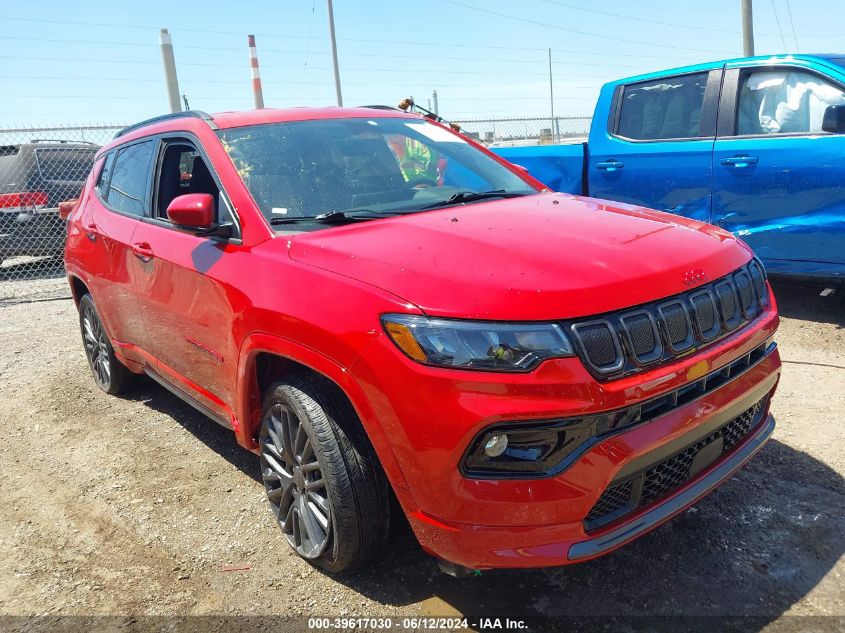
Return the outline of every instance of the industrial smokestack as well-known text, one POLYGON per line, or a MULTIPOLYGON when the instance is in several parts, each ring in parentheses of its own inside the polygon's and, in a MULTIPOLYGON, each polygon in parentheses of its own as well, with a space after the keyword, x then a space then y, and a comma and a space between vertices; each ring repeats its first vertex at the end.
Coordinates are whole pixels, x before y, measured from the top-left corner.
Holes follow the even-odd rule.
POLYGON ((260 109, 264 108, 263 94, 260 76, 255 39, 255 35, 248 35, 248 40, 252 78, 252 82, 254 98, 255 109, 260 109))
POLYGON ((171 37, 167 29, 160 29, 160 45, 168 99, 171 112, 177 112, 181 111, 180 94, 176 70, 175 61, 171 37))

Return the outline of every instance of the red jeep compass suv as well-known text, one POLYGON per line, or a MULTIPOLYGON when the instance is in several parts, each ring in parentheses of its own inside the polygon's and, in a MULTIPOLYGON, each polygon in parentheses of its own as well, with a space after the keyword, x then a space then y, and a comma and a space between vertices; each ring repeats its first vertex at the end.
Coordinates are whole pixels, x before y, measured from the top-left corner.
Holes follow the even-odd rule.
POLYGON ((66 262, 90 366, 99 388, 116 395, 133 373, 144 373, 235 433, 238 443, 259 454, 266 493, 277 522, 296 553, 329 571, 350 570, 373 556, 385 542, 392 507, 401 507, 423 548, 455 574, 483 568, 560 565, 594 558, 632 540, 675 515, 731 476, 764 445, 774 428, 769 406, 782 366, 773 338, 779 320, 763 267, 741 241, 714 226, 638 207, 550 192, 526 173, 452 130, 418 116, 388 109, 303 108, 208 115, 193 111, 164 116, 127 128, 101 150, 68 225, 66 262))

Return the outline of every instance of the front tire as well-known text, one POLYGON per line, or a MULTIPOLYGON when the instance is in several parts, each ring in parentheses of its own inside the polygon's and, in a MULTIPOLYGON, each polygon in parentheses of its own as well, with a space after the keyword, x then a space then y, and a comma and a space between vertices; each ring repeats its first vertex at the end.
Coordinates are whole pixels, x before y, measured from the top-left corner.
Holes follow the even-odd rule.
POLYGON ((352 407, 330 387, 317 380, 296 377, 271 386, 264 399, 261 431, 259 436, 262 474, 266 492, 276 519, 291 546, 298 555, 324 570, 337 573, 351 571, 370 560, 385 541, 389 528, 389 498, 386 480, 352 407))
POLYGON ((129 372, 116 357, 114 351, 90 294, 84 294, 80 300, 79 304, 80 326, 87 360, 96 384, 102 390, 111 395, 117 395, 123 391, 128 381, 129 372))

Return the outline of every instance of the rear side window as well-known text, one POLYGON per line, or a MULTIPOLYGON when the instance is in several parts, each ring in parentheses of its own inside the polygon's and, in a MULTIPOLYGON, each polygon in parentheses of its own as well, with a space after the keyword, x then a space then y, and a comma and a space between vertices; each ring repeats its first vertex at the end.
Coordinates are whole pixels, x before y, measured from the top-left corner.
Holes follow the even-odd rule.
POLYGON ((815 74, 793 69, 782 68, 771 70, 762 70, 744 73, 740 83, 737 116, 737 135, 806 134, 820 133, 825 110, 828 106, 845 104, 845 93, 841 87, 836 86, 815 74))
POLYGON ((112 152, 107 155, 97 180, 96 189, 98 193, 102 198, 106 199, 108 185, 110 180, 115 157, 115 153, 112 152))
POLYGON ((701 117, 708 72, 661 78, 656 80, 631 84, 624 87, 617 131, 619 136, 636 140, 650 140, 696 138, 701 136, 701 117))
POLYGON ((104 198, 112 208, 125 213, 137 216, 143 216, 147 207, 150 174, 156 145, 155 141, 150 140, 135 144, 119 150, 114 161, 108 188, 104 198))

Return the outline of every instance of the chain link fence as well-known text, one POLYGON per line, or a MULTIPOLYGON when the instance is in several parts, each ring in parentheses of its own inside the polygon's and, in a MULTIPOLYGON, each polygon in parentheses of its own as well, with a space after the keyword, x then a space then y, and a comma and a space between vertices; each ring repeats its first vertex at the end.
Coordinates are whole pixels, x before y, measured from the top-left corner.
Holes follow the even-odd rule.
POLYGON ((77 197, 92 166, 96 151, 113 137, 122 126, 105 125, 101 126, 61 126, 37 128, 0 128, 0 304, 14 302, 50 299, 69 294, 62 260, 66 225, 59 215, 59 203, 77 197))
POLYGON ((591 117, 535 117, 528 118, 469 119, 453 121, 461 126, 462 132, 492 147, 528 145, 540 145, 583 141, 588 137, 591 117))
MULTIPOLYGON (((25 301, 47 300, 68 295, 63 262, 65 223, 59 216, 59 203, 77 196, 91 168, 96 150, 112 139, 122 125, 73 126, 64 125, 49 127, 0 128, 0 305, 25 301)), ((587 137, 590 117, 468 119, 457 122, 464 132, 491 146, 528 145, 574 142, 587 137)))

